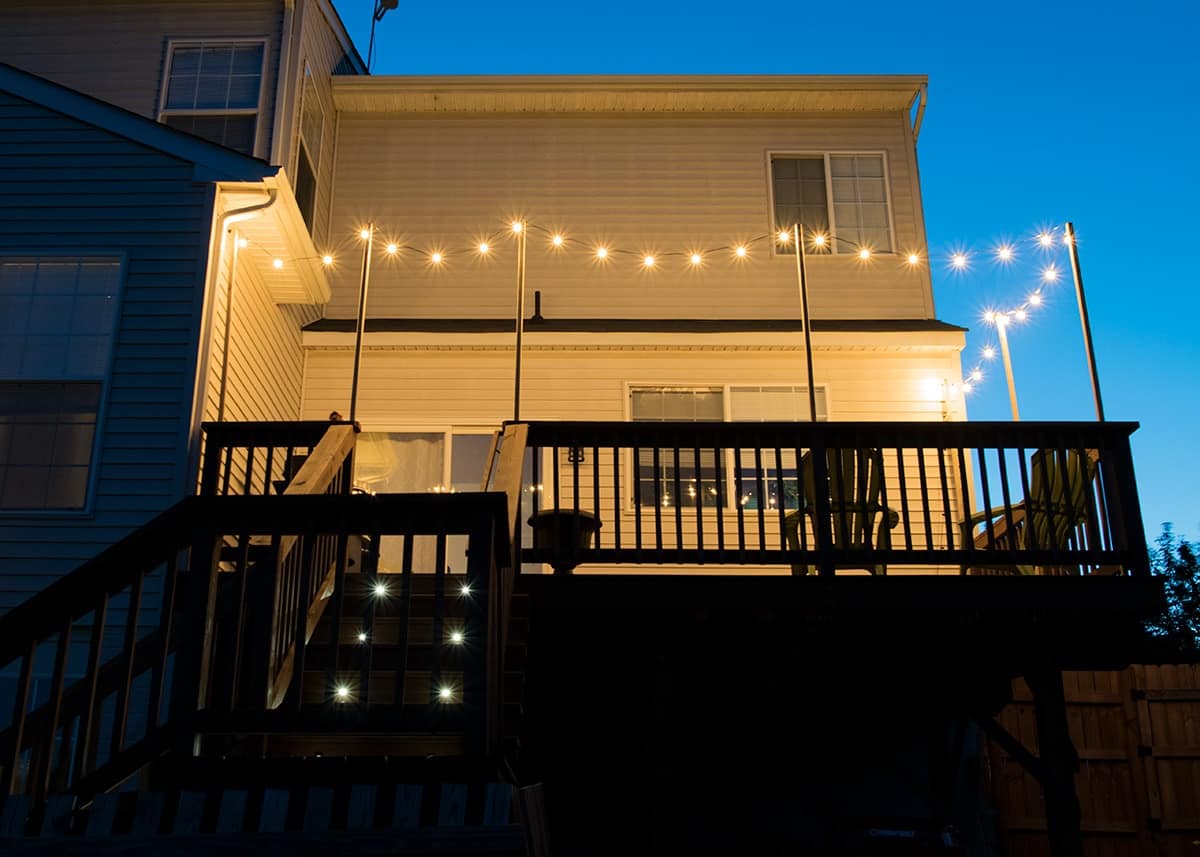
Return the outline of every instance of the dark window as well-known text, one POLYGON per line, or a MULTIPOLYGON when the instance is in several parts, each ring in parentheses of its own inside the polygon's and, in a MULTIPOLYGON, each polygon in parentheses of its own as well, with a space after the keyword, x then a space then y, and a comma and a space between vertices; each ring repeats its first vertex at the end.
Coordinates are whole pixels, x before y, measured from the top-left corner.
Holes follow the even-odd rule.
POLYGON ((40 382, 0 382, 0 510, 80 509, 85 506, 101 390, 99 382, 44 383, 40 382))

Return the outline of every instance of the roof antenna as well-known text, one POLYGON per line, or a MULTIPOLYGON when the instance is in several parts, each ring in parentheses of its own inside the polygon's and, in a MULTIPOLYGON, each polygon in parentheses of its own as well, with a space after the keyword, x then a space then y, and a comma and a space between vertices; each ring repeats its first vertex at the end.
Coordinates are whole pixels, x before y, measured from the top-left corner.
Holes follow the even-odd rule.
POLYGON ((375 31, 377 23, 382 20, 387 11, 396 9, 400 0, 376 0, 371 27, 366 66, 369 75, 372 63, 375 38, 375 31))

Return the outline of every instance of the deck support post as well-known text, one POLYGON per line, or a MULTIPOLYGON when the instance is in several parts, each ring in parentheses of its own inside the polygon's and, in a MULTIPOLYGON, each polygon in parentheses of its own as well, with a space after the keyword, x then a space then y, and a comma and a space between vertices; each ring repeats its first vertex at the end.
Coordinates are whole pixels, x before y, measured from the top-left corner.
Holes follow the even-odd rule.
POLYGON ((1075 777, 1079 761, 1069 733, 1061 670, 1039 669, 1028 673, 1026 680, 1032 690, 1043 781, 1045 812, 1051 857, 1082 857, 1081 809, 1075 786, 1075 777))

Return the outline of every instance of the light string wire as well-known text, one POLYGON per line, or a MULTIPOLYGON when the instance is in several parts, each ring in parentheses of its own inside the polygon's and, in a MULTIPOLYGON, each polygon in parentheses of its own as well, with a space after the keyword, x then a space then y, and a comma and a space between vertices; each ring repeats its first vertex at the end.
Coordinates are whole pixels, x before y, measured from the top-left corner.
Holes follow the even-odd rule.
MULTIPOLYGON (((749 263, 755 250, 765 244, 785 248, 779 255, 788 255, 792 239, 789 229, 755 235, 747 239, 678 250, 657 251, 655 242, 648 242, 640 249, 616 245, 601 238, 576 238, 565 231, 518 217, 507 221, 507 225, 478 233, 470 243, 433 242, 424 247, 413 246, 397 234, 377 240, 388 232, 376 226, 377 259, 394 262, 415 258, 423 259, 426 269, 443 270, 454 261, 463 258, 497 258, 504 239, 513 239, 521 228, 544 237, 548 253, 585 250, 591 262, 602 266, 620 259, 638 260, 637 269, 647 272, 662 269, 664 260, 685 259, 689 270, 704 269, 711 259, 727 253, 732 263, 749 263)), ((805 230, 806 256, 853 258, 862 264, 878 264, 883 259, 894 259, 900 268, 921 269, 929 260, 919 251, 880 250, 824 230, 805 230), (849 247, 852 252, 833 252, 836 246, 849 247)), ((988 308, 981 311, 982 320, 993 329, 1001 318, 1010 325, 1027 322, 1034 312, 1046 306, 1045 289, 1059 283, 1065 269, 1051 261, 1040 268, 1039 282, 1021 301, 1002 308, 988 308)), ((1000 266, 1015 264, 1026 252, 1015 241, 1001 240, 984 249, 956 245, 942 255, 946 269, 952 276, 968 275, 980 257, 1000 266)), ((974 391, 986 376, 984 366, 998 355, 996 341, 990 338, 979 350, 980 358, 956 385, 965 395, 974 391)), ((339 256, 364 239, 361 231, 356 229, 316 256, 296 257, 291 262, 317 262, 327 268, 336 269, 339 256)), ((1047 257, 1070 240, 1063 227, 1038 228, 1029 240, 1035 251, 1047 257)), ((242 236, 238 245, 271 259, 272 266, 279 271, 288 263, 252 245, 242 236)))

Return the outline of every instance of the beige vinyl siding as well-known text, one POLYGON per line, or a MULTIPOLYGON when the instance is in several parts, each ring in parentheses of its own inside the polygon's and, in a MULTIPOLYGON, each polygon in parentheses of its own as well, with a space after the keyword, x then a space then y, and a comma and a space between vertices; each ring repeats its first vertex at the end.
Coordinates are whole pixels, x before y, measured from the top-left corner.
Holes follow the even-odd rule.
MULTIPOLYGON (((234 294, 226 400, 225 420, 234 421, 293 420, 299 416, 304 359, 301 347, 301 327, 317 314, 314 307, 277 305, 272 299, 262 277, 256 268, 253 246, 240 251, 234 294)), ((231 254, 227 237, 212 307, 212 329, 209 373, 205 387, 204 420, 217 419, 224 330, 227 311, 226 300, 231 254)))
MULTIPOLYGON (((620 349, 544 350, 533 347, 524 356, 522 417, 531 420, 626 420, 629 385, 716 386, 746 384, 804 384, 804 354, 787 350, 620 349)), ((512 416, 512 350, 453 349, 429 350, 367 348, 364 354, 358 414, 365 431, 409 431, 497 425, 512 416)), ((932 390, 931 381, 960 378, 959 356, 954 348, 899 351, 872 349, 821 348, 817 352, 816 383, 827 387, 831 420, 921 420, 964 419, 958 401, 945 404, 932 390)), ((302 418, 317 419, 347 406, 353 355, 349 349, 308 348, 302 418)), ((602 509, 613 508, 611 464, 602 463, 602 509)), ((685 546, 695 542, 694 513, 687 512, 682 535, 685 546)), ((936 544, 946 538, 944 516, 937 514, 931 532, 936 544)), ((779 547, 778 517, 767 526, 768 547, 779 547)), ((622 532, 631 539, 633 511, 624 503, 622 532)), ((922 534, 921 513, 910 497, 909 516, 922 534)), ((949 497, 956 521, 963 503, 955 490, 949 497)), ((895 484, 896 461, 886 461, 889 483, 895 484)), ((907 473, 915 473, 915 452, 906 453, 907 473)), ((933 489, 930 499, 933 509, 941 509, 941 494, 933 489)), ((913 570, 957 573, 957 568, 922 568, 913 570)), ((667 537, 674 542, 674 522, 665 520, 667 537)), ((602 531, 602 544, 611 545, 612 528, 602 531)), ((584 492, 590 506, 591 487, 585 478, 584 492)))
POLYGON ((289 80, 287 101, 289 112, 285 122, 289 132, 279 153, 279 161, 286 166, 291 176, 295 177, 300 143, 300 128, 305 62, 311 69, 316 96, 319 100, 324 118, 321 138, 319 162, 316 166, 317 182, 311 232, 315 244, 322 250, 330 246, 329 227, 331 213, 337 116, 331 89, 331 73, 343 57, 343 46, 316 2, 297 3, 296 23, 298 34, 294 39, 292 49, 295 54, 289 80))
POLYGON ((264 104, 259 115, 257 155, 265 157, 270 150, 282 10, 282 3, 265 0, 205 0, 164 3, 160 0, 122 0, 102 3, 67 0, 48 5, 40 0, 8 0, 0 6, 0 58, 12 65, 149 118, 157 119, 169 39, 265 38, 266 42, 266 71, 264 104))
MULTIPOLYGON (((474 316, 508 316, 514 308, 514 249, 508 236, 497 239, 495 256, 483 263, 471 250, 482 235, 500 231, 514 214, 564 232, 570 242, 567 252, 549 253, 545 235, 530 235, 527 288, 541 290, 547 317, 798 317, 794 257, 772 255, 769 241, 753 246, 749 259, 735 263, 731 248, 709 255, 701 271, 689 270, 683 257, 665 258, 655 272, 640 271, 637 258, 619 258, 602 267, 589 258, 595 243, 655 254, 731 245, 771 231, 768 152, 883 152, 887 164, 895 249, 924 249, 907 119, 901 112, 776 115, 401 115, 341 113, 331 238, 352 244, 354 229, 373 217, 383 239, 398 239, 422 251, 439 249, 451 254, 444 268, 434 272, 413 252, 373 268, 370 315, 432 317, 458 315, 468 306, 474 316)), ((908 270, 901 255, 881 256, 867 265, 852 257, 813 257, 809 265, 813 313, 818 318, 928 318, 933 314, 928 272, 908 270)), ((338 271, 329 316, 350 317, 355 310, 357 264, 338 271)))

